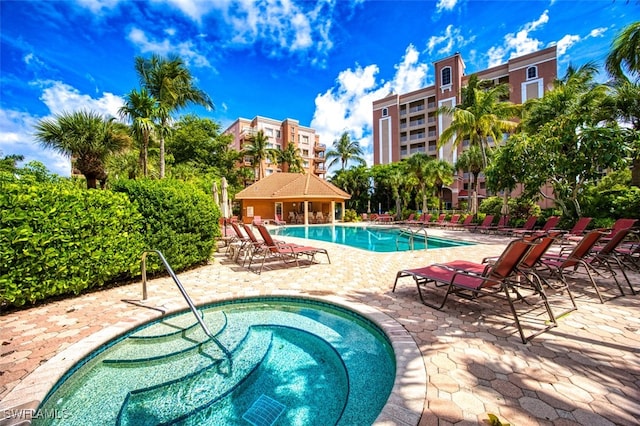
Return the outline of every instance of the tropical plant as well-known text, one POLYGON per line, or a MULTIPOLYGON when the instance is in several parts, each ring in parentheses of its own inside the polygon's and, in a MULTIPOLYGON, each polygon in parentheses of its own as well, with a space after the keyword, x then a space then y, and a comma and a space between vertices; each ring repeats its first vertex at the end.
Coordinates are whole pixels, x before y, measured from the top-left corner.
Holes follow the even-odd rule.
POLYGON ((518 126, 518 122, 514 120, 519 117, 521 107, 510 102, 501 100, 509 95, 509 85, 501 84, 486 90, 478 88, 467 88, 465 107, 456 107, 442 106, 437 111, 437 115, 448 115, 452 117, 451 125, 443 131, 438 142, 439 148, 453 140, 453 146, 457 147, 464 141, 468 140, 470 145, 479 145, 483 154, 483 161, 486 167, 487 161, 487 151, 491 149, 492 144, 496 144, 502 140, 505 133, 514 131, 518 126))
POLYGON ((478 199, 478 177, 485 167, 483 156, 480 147, 476 145, 472 145, 466 150, 461 153, 455 165, 456 169, 467 171, 473 175, 472 190, 472 202, 470 203, 470 207, 472 214, 477 215, 478 199))
POLYGON ((273 163, 278 163, 278 156, 279 150, 269 147, 269 137, 265 135, 264 130, 259 130, 247 140, 249 142, 244 145, 243 154, 252 158, 252 165, 254 169, 257 169, 257 181, 265 177, 265 162, 268 160, 273 163))
POLYGON ((625 71, 636 79, 640 78, 640 20, 627 26, 616 37, 613 42, 609 55, 607 56, 605 66, 610 75, 617 79, 627 79, 625 71))
MULTIPOLYGON (((8 155, 0 158, 0 171, 15 172, 18 168, 17 163, 24 160, 24 155, 11 154, 13 155, 8 155)), ((0 150, 0 156, 2 153, 0 150)))
POLYGON ((332 149, 326 152, 325 159, 330 160, 326 167, 330 168, 339 160, 341 164, 341 170, 344 170, 349 162, 352 161, 360 165, 365 165, 366 163, 363 157, 364 154, 357 141, 352 141, 348 133, 344 132, 339 139, 333 142, 332 149))
POLYGON ((293 173, 304 173, 303 161, 299 150, 293 143, 289 143, 284 150, 279 151, 279 163, 283 164, 283 171, 293 173))
POLYGON ((427 170, 429 178, 433 181, 436 189, 439 202, 439 211, 443 212, 443 189, 445 185, 450 185, 453 181, 453 177, 454 169, 452 165, 446 161, 442 160, 435 160, 427 163, 427 170))
POLYGON ((103 183, 106 179, 105 163, 108 156, 121 151, 129 144, 130 140, 123 130, 117 126, 113 118, 107 120, 97 113, 83 110, 71 113, 64 113, 52 119, 42 119, 35 126, 35 137, 43 147, 49 148, 63 155, 70 157, 76 169, 85 177, 88 189, 96 189, 98 179, 103 183))
POLYGON ((351 199, 347 200, 346 203, 347 207, 356 210, 362 211, 368 199, 369 188, 370 184, 370 174, 367 168, 363 166, 359 166, 350 169, 337 171, 330 179, 331 183, 332 183, 351 195, 351 199))
POLYGON ((148 150, 151 136, 155 129, 156 105, 156 101, 144 87, 139 91, 135 89, 125 96, 125 103, 118 111, 120 116, 128 120, 131 124, 131 133, 135 141, 139 143, 140 147, 139 162, 144 177, 148 177, 148 150))
POLYGON ((136 57, 135 62, 135 69, 139 77, 141 86, 156 100, 156 109, 154 115, 159 125, 160 157, 160 179, 165 177, 165 139, 170 130, 170 122, 172 113, 190 104, 200 105, 210 109, 214 107, 213 103, 206 93, 194 85, 194 79, 182 60, 179 56, 172 56, 165 58, 154 54, 150 58, 136 57))
POLYGON ((414 154, 406 160, 406 165, 407 173, 413 176, 417 182, 419 189, 418 193, 422 200, 422 211, 427 211, 427 189, 435 184, 435 179, 432 179, 433 176, 429 167, 432 162, 437 161, 425 153, 419 153, 414 154))

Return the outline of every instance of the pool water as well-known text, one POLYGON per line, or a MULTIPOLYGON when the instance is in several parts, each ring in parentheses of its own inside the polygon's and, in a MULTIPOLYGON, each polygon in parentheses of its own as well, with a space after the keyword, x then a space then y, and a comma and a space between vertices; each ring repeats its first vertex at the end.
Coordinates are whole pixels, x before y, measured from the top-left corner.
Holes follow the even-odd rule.
POLYGON ((458 240, 445 239, 428 235, 425 242, 425 232, 416 229, 412 230, 397 227, 375 226, 346 226, 286 226, 276 228, 270 231, 275 235, 304 238, 342 244, 361 249, 377 252, 389 252, 430 249, 448 248, 461 246, 474 245, 475 243, 458 240))
POLYGON ((352 425, 373 423, 385 404, 395 380, 395 358, 389 341, 377 326, 355 312, 322 302, 287 298, 262 298, 242 300, 211 305, 202 310, 203 318, 217 341, 208 340, 190 311, 136 329, 89 356, 63 378, 47 396, 39 408, 65 414, 57 419, 34 419, 33 424, 98 425, 146 425, 169 424, 192 425, 352 425))

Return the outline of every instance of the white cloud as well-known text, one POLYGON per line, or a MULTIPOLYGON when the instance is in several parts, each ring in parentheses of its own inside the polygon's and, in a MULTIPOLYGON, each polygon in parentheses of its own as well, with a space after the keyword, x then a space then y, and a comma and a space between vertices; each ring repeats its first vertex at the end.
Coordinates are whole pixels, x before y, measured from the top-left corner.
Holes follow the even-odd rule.
MULTIPOLYGON (((187 66, 192 65, 197 67, 208 68, 212 66, 206 57, 197 52, 197 49, 191 41, 186 41, 180 42, 174 45, 170 40, 166 38, 160 41, 156 41, 149 38, 144 31, 137 28, 132 28, 128 35, 128 39, 143 53, 153 53, 166 56, 172 53, 178 54, 185 62, 187 66)), ((171 36, 176 36, 175 30, 166 32, 171 36)))
POLYGON ((347 131, 352 139, 358 141, 364 152, 368 165, 373 165, 371 115, 372 102, 382 98, 392 92, 403 93, 419 89, 425 85, 427 75, 428 65, 419 62, 419 53, 413 45, 409 45, 400 63, 395 66, 396 72, 392 81, 384 82, 375 81, 379 70, 378 66, 374 64, 364 67, 358 65, 353 69, 347 69, 339 74, 334 87, 321 94, 317 95, 315 101, 316 108, 311 125, 319 134, 321 142, 330 147, 334 141, 339 139, 343 132, 347 131))
POLYGON ((506 52, 505 48, 499 46, 491 47, 487 53, 488 58, 489 57, 488 64, 488 68, 499 65, 503 63, 506 52))
POLYGON ((455 6, 457 2, 457 0, 438 0, 436 7, 437 12, 439 13, 445 10, 452 11, 455 6))
POLYGON ((76 0, 79 5, 88 9, 94 14, 101 13, 106 10, 112 10, 116 8, 121 1, 122 0, 76 0))
POLYGON ((461 47, 474 41, 475 37, 471 37, 467 39, 463 37, 459 28, 455 28, 450 23, 446 28, 443 34, 439 36, 431 36, 427 43, 427 50, 430 55, 435 52, 440 55, 446 55, 452 52, 454 45, 461 47))
POLYGON ((557 52, 558 56, 564 55, 569 48, 576 43, 581 41, 581 37, 577 35, 570 35, 568 34, 563 37, 557 42, 557 52))
POLYGON ((590 37, 602 37, 607 30, 607 28, 605 27, 598 27, 600 28, 596 28, 590 31, 589 36, 590 37))
POLYGON ((510 59, 540 50, 543 45, 541 41, 531 37, 531 33, 545 25, 549 20, 549 11, 545 10, 537 20, 526 23, 517 33, 509 33, 505 35, 503 46, 493 46, 487 52, 489 67, 495 66, 503 63, 505 56, 510 53, 510 59))
POLYGON ((118 110, 125 101, 120 97, 110 93, 104 93, 98 98, 93 98, 60 81, 39 81, 32 84, 42 87, 42 94, 40 98, 48 108, 51 114, 46 117, 37 117, 25 112, 12 110, 0 109, 0 150, 3 156, 13 154, 23 155, 26 162, 34 160, 41 162, 52 172, 65 176, 70 176, 70 160, 63 156, 51 150, 42 148, 33 137, 34 127, 39 120, 52 117, 65 112, 72 112, 80 110, 89 110, 100 114, 106 117, 118 117, 118 110))

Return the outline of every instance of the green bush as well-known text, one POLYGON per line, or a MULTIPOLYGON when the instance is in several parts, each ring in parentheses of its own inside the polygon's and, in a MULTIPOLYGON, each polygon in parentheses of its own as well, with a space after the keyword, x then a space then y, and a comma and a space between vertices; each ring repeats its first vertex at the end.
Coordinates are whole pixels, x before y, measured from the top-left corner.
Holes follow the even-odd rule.
MULTIPOLYGON (((509 198, 508 203, 511 226, 521 226, 530 215, 541 216, 541 210, 539 206, 530 200, 522 198, 509 198)), ((503 197, 499 196, 493 196, 487 198, 480 203, 478 211, 487 215, 492 215, 499 217, 501 214, 503 203, 503 197)))
MULTIPOLYGON (((142 232, 145 249, 161 251, 173 269, 177 271, 199 264, 208 260, 212 254, 216 239, 220 234, 219 220, 220 216, 219 207, 215 205, 211 196, 195 185, 170 179, 156 180, 146 180, 123 180, 112 183, 113 191, 125 193, 137 206, 144 219, 142 232)), ((149 257, 148 268, 150 272, 158 270, 161 266, 156 256, 149 257)))
POLYGON ((343 221, 346 222, 357 222, 361 220, 360 214, 359 216, 356 211, 352 209, 346 209, 344 213, 344 216, 343 221))
POLYGON ((48 183, 14 180, 3 180, 0 185, 0 307, 9 305, 20 306, 28 302, 33 303, 50 297, 67 294, 77 294, 86 289, 98 287, 115 280, 139 274, 140 251, 144 245, 140 233, 142 218, 135 207, 124 194, 115 194, 109 191, 76 189, 71 182, 48 183))

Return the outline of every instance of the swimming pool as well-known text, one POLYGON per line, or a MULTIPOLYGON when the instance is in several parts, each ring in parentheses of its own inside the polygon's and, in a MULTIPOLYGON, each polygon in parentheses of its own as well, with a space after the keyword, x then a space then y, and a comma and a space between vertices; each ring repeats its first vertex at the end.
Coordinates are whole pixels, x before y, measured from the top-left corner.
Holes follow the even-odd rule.
POLYGON ((357 313, 329 303, 291 298, 238 299, 208 306, 202 310, 204 320, 216 336, 216 342, 207 339, 190 312, 174 315, 136 329, 88 356, 62 378, 45 399, 39 410, 65 414, 57 419, 34 419, 33 424, 106 424, 129 425, 166 424, 221 425, 228 424, 279 425, 372 424, 387 401, 395 379, 395 358, 388 339, 376 325, 357 313))
POLYGON ((397 227, 379 226, 354 226, 324 225, 322 226, 290 226, 280 227, 270 230, 274 235, 312 239, 346 245, 357 248, 377 252, 388 252, 445 248, 472 245, 476 243, 457 240, 445 239, 429 235, 425 244, 425 232, 415 229, 411 230, 397 227))

